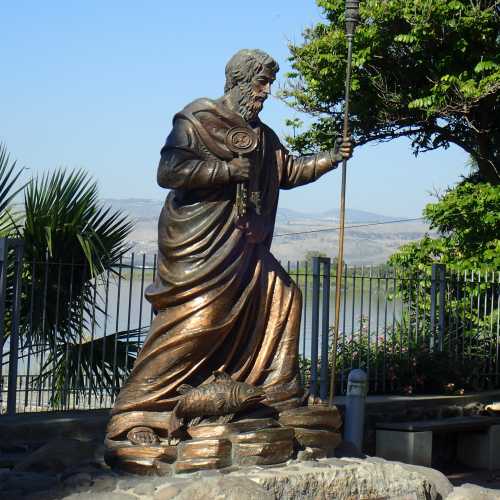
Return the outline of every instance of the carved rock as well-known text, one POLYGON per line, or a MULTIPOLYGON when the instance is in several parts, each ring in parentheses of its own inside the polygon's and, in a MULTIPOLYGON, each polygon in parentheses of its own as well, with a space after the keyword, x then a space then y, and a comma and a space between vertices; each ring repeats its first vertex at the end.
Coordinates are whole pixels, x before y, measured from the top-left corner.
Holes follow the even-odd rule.
POLYGON ((135 411, 114 415, 108 424, 107 433, 107 439, 113 439, 121 436, 125 436, 128 431, 135 427, 144 426, 152 428, 159 437, 167 437, 168 433, 167 429, 170 418, 171 412, 158 412, 136 411, 135 411))
POLYGON ((307 447, 314 448, 319 448, 325 450, 328 455, 332 454, 337 446, 341 443, 342 439, 341 434, 324 430, 320 430, 300 428, 295 428, 295 439, 299 447, 303 449, 307 447))
POLYGON ((271 418, 257 418, 255 419, 244 419, 226 424, 212 423, 214 424, 205 424, 191 427, 187 429, 188 434, 194 439, 201 438, 216 438, 233 434, 258 430, 267 428, 278 427, 279 423, 275 420, 271 418))
POLYGON ((244 419, 234 422, 230 423, 232 433, 241 433, 245 432, 254 431, 267 428, 279 427, 280 424, 273 418, 258 418, 254 419, 244 419))
POLYGON ((201 470, 212 469, 218 469, 222 468, 227 467, 231 464, 231 458, 196 458, 198 459, 179 460, 176 462, 174 468, 176 473, 184 473, 193 472, 201 470))
POLYGON ((263 429, 231 435, 230 438, 232 443, 272 443, 278 441, 292 441, 294 437, 294 429, 286 427, 275 427, 273 428, 263 429))
POLYGON ((119 458, 112 466, 118 470, 124 472, 144 476, 153 476, 157 474, 157 467, 154 460, 148 459, 134 459, 119 458))
POLYGON ((124 446, 113 449, 107 449, 106 456, 106 461, 109 465, 117 467, 128 472, 139 474, 157 474, 158 464, 163 463, 173 463, 177 457, 177 446, 143 446, 131 445, 129 446, 124 446))
POLYGON ((279 418, 279 422, 284 426, 327 430, 332 431, 336 431, 341 427, 342 423, 341 415, 336 407, 332 407, 316 405, 316 406, 301 407, 281 412, 279 418))
POLYGON ((216 438, 228 435, 231 431, 230 424, 210 423, 212 424, 206 424, 194 426, 187 429, 187 433, 194 439, 209 438, 216 438))
POLYGON ((231 442, 226 439, 197 439, 183 442, 178 445, 178 460, 182 461, 200 459, 211 458, 230 459, 231 453, 231 442))
POLYGON ((270 443, 233 443, 233 464, 240 465, 270 465, 285 462, 293 455, 293 441, 288 440, 284 441, 278 441, 270 443))
POLYGON ((327 454, 325 450, 321 448, 306 447, 305 450, 300 450, 297 454, 297 459, 300 461, 308 461, 321 459, 327 457, 327 454))

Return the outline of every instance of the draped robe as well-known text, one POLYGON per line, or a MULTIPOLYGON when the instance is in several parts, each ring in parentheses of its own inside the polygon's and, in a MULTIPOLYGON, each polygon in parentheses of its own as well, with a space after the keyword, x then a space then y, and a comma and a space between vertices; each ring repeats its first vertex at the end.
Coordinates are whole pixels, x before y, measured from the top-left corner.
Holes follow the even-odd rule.
POLYGON ((270 128, 258 120, 253 128, 260 138, 253 158, 260 176, 254 182, 262 193, 262 211, 260 215, 250 210, 247 219, 247 230, 235 224, 236 211, 235 200, 237 184, 227 164, 236 156, 227 149, 224 140, 227 131, 233 126, 248 126, 241 117, 219 101, 199 98, 174 117, 173 128, 161 152, 158 179, 160 186, 170 188, 158 223, 158 269, 155 281, 145 292, 157 313, 131 374, 115 402, 108 431, 108 438, 114 438, 135 425, 147 425, 158 430, 164 428, 179 396, 177 389, 181 384, 197 385, 211 381, 213 370, 224 370, 232 379, 264 387, 268 404, 279 410, 298 406, 302 393, 298 378, 298 349, 301 306, 301 292, 270 252, 280 189, 290 189, 313 181, 332 168, 331 158, 325 154, 296 158, 290 155, 270 128))

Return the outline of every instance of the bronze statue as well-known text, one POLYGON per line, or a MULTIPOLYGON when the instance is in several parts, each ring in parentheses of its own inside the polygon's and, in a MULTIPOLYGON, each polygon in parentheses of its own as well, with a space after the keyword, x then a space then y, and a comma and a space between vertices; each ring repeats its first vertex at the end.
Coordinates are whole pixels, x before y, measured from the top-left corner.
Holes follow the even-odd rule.
POLYGON ((215 381, 195 388, 187 384, 183 384, 178 388, 178 392, 183 395, 175 407, 170 417, 168 433, 170 437, 175 437, 175 433, 182 426, 182 419, 191 418, 199 420, 205 416, 226 416, 225 420, 230 421, 236 413, 251 407, 265 399, 264 389, 241 382, 236 382, 223 372, 214 372, 215 381))
POLYGON ((312 182, 353 154, 350 138, 338 144, 336 150, 300 157, 290 155, 275 133, 259 119, 259 114, 269 94, 279 68, 276 61, 261 50, 241 50, 230 59, 226 67, 226 81, 223 97, 215 100, 203 98, 190 103, 173 118, 173 128, 162 149, 157 178, 160 186, 170 189, 158 223, 158 271, 155 283, 147 289, 146 296, 157 312, 144 345, 128 381, 122 388, 113 408, 107 438, 112 441, 128 434, 131 442, 144 446, 153 445, 161 437, 167 437, 172 412, 179 402, 184 383, 194 387, 213 382, 213 372, 226 372, 233 381, 246 383, 264 390, 266 397, 264 404, 278 412, 295 408, 303 402, 303 392, 298 379, 298 348, 302 293, 270 252, 280 189, 289 189, 312 182))

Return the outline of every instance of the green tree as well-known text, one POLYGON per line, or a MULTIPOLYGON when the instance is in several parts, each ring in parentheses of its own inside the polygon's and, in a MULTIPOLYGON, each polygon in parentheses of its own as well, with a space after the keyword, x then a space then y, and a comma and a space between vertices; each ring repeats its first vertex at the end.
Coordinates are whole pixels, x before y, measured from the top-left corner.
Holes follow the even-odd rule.
MULTIPOLYGON (((432 263, 446 264, 444 315, 445 331, 440 364, 446 365, 447 375, 441 382, 448 382, 454 387, 481 389, 494 387, 496 378, 491 375, 496 371, 494 354, 499 346, 495 326, 500 321, 498 274, 500 267, 500 185, 494 186, 488 183, 477 183, 463 182, 438 198, 437 202, 425 206, 424 215, 430 225, 438 233, 437 237, 426 236, 420 240, 403 246, 390 258, 389 263, 397 268, 402 279, 398 281, 396 293, 408 307, 399 327, 405 332, 409 331, 405 323, 419 324, 420 336, 428 339, 432 336, 429 327, 432 282, 431 277, 432 263), (417 282, 418 287, 408 285, 417 282)), ((427 360, 417 355, 419 367, 427 360)), ((420 348, 416 352, 422 352, 420 348)))
POLYGON ((465 182, 449 190, 434 203, 428 204, 423 211, 424 217, 430 222, 430 228, 438 232, 439 237, 433 238, 427 235, 420 240, 403 246, 391 257, 389 263, 406 270, 410 273, 420 273, 429 269, 432 263, 446 264, 449 269, 457 272, 474 270, 479 271, 494 271, 500 268, 500 185, 494 186, 488 183, 476 184, 465 182))
POLYGON ((326 253, 316 250, 308 250, 305 255, 305 262, 306 260, 310 266, 314 257, 320 257, 324 258, 328 257, 326 253))
MULTIPOLYGON (((482 179, 495 184, 500 184, 500 3, 496 0, 366 0, 360 3, 360 22, 354 40, 351 115, 352 134, 357 144, 409 137, 415 154, 455 144, 467 151, 477 163, 482 179)), ((346 40, 344 32, 344 0, 317 0, 325 15, 325 20, 306 30, 302 44, 290 44, 292 70, 280 95, 292 108, 313 115, 314 121, 307 131, 287 138, 293 149, 304 152, 333 147, 333 131, 341 131, 346 59, 346 40)))

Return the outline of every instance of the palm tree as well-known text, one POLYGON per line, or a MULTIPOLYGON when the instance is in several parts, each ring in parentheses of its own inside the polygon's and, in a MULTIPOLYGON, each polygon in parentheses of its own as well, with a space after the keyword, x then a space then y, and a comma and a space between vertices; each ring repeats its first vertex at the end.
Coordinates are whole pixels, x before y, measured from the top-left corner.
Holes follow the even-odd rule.
POLYGON ((36 382, 43 385, 50 382, 53 405, 65 404, 68 392, 83 392, 89 389, 97 394, 104 389, 110 392, 116 391, 120 381, 127 375, 133 364, 139 347, 137 340, 130 340, 130 332, 119 332, 103 337, 95 338, 89 333, 95 330, 95 310, 102 311, 103 298, 98 291, 104 275, 117 273, 114 266, 129 249, 126 239, 132 228, 132 223, 122 213, 104 207, 99 203, 97 185, 82 171, 57 171, 32 180, 25 191, 25 216, 22 234, 25 244, 25 277, 29 278, 30 288, 23 302, 24 338, 30 345, 49 351, 36 382))
POLYGON ((10 157, 4 144, 0 143, 0 237, 5 237, 11 235, 15 229, 18 221, 18 215, 12 208, 12 203, 18 193, 22 191, 25 186, 15 187, 22 172, 22 169, 18 169, 15 161, 11 161, 10 157))
MULTIPOLYGON (((126 241, 133 225, 124 214, 102 206, 98 199, 97 184, 81 170, 67 172, 61 169, 34 179, 22 186, 16 187, 22 171, 11 161, 4 145, 0 145, 0 237, 17 237, 24 240, 20 325, 19 338, 21 351, 29 364, 36 353, 45 352, 39 374, 32 382, 32 389, 45 387, 50 383, 51 405, 56 406, 66 403, 68 393, 90 391, 97 395, 115 392, 132 367, 139 349, 139 331, 118 332, 106 336, 94 338, 96 311, 102 311, 101 283, 105 277, 117 275, 116 264, 129 249, 126 241), (15 211, 12 207, 14 197, 24 190, 24 210, 15 211)), ((13 299, 14 267, 10 265, 7 269, 7 288, 4 299, 7 304, 13 299)), ((6 336, 10 333, 11 310, 7 306, 4 323, 6 336)), ((8 353, 2 353, 5 360, 8 353)))
MULTIPOLYGON (((4 144, 0 143, 0 238, 6 238, 15 235, 16 230, 19 219, 19 213, 13 209, 13 202, 15 198, 24 187, 18 185, 18 180, 23 170, 17 168, 16 162, 10 160, 10 157, 4 144)), ((14 259, 10 258, 12 252, 9 252, 9 257, 4 261, 0 262, 0 267, 2 274, 2 280, 5 276, 5 282, 2 282, 2 287, 5 286, 0 292, 3 296, 2 313, 1 319, 3 328, 0 332, 0 368, 7 363, 10 356, 10 352, 5 352, 4 348, 12 327, 12 321, 10 304, 12 304, 13 297, 14 259)), ((0 385, 4 382, 0 379, 0 385)))

